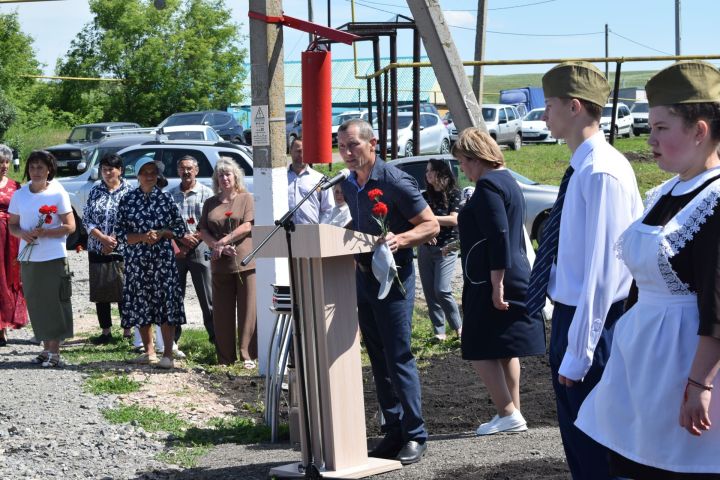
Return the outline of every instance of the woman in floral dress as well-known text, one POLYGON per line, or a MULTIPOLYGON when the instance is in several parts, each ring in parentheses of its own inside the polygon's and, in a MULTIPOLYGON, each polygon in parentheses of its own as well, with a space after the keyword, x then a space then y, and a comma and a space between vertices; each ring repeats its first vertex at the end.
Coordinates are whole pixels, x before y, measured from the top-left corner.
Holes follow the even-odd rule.
POLYGON ((155 364, 162 369, 174 367, 172 346, 174 342, 175 326, 186 323, 181 286, 171 242, 172 238, 181 238, 187 233, 180 213, 171 196, 158 187, 159 168, 151 157, 141 157, 135 164, 139 186, 125 195, 119 203, 115 231, 118 241, 124 244, 124 270, 125 280, 121 305, 123 314, 122 323, 123 328, 138 326, 146 352, 134 361, 140 364, 155 364), (152 324, 160 325, 164 344, 163 358, 158 362, 151 336, 152 324))
POLYGON ((5 346, 7 342, 6 328, 18 329, 27 324, 27 315, 20 277, 20 268, 17 259, 19 239, 9 234, 8 223, 8 207, 12 196, 20 187, 19 183, 7 177, 9 166, 13 159, 12 149, 0 143, 0 346, 5 346))

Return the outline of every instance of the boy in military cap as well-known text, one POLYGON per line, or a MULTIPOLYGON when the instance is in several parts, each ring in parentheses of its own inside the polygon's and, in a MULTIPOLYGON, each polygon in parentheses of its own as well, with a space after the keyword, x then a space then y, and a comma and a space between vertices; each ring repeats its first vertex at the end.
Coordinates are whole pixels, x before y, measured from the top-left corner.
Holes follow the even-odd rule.
POLYGON ((527 296, 527 307, 531 315, 541 310, 547 294, 554 302, 550 348, 550 361, 557 405, 558 419, 568 463, 574 479, 609 479, 606 449, 579 430, 573 424, 584 399, 600 379, 609 355, 615 321, 623 314, 623 304, 629 292, 631 278, 624 264, 616 258, 613 248, 620 235, 643 211, 633 170, 624 156, 607 143, 598 123, 610 90, 608 82, 596 67, 586 62, 567 62, 555 66, 542 77, 546 106, 543 118, 555 138, 564 139, 572 154, 570 164, 562 180, 557 200, 547 221, 531 275, 527 296))

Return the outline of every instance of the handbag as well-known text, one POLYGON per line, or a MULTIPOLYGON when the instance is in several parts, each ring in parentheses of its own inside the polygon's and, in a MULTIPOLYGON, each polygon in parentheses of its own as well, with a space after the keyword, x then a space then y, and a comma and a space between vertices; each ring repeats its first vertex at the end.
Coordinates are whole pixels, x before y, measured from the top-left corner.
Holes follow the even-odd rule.
POLYGON ((110 303, 121 302, 124 280, 123 265, 123 261, 108 261, 110 262, 92 263, 89 264, 90 301, 97 303, 110 303))

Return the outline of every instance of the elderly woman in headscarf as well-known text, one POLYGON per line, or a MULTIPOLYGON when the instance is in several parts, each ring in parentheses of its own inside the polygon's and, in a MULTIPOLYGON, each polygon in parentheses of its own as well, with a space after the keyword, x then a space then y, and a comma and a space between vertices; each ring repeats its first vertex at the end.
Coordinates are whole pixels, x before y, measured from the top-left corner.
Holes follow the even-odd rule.
POLYGON ((134 166, 139 186, 125 195, 119 202, 115 231, 118 242, 123 243, 124 269, 125 280, 121 305, 123 314, 122 321, 123 328, 139 327, 145 353, 135 359, 135 363, 156 365, 161 368, 169 369, 174 367, 173 349, 175 326, 186 323, 182 292, 171 240, 183 237, 187 232, 179 211, 170 194, 162 191, 158 185, 159 167, 152 158, 146 156, 138 159, 134 166), (163 358, 158 361, 153 342, 151 328, 153 324, 160 325, 164 344, 163 358))

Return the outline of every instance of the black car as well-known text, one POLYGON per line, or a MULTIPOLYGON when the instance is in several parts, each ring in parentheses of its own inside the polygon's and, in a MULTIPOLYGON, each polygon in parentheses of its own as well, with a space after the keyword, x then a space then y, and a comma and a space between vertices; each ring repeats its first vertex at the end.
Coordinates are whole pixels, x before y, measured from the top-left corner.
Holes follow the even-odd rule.
POLYGON ((241 144, 245 144, 242 126, 238 123, 235 117, 229 112, 217 110, 209 110, 207 111, 185 112, 174 113, 161 122, 157 127, 163 127, 189 125, 208 125, 214 128, 220 136, 224 139, 234 143, 241 144))
POLYGON ((74 127, 66 141, 66 143, 45 148, 55 156, 57 163, 58 171, 61 176, 69 174, 73 175, 78 173, 77 166, 86 159, 86 155, 105 137, 109 134, 114 132, 141 128, 137 123, 129 122, 106 122, 102 123, 85 124, 74 127))

